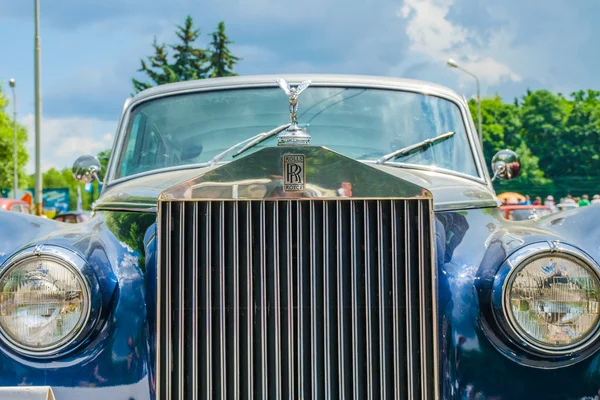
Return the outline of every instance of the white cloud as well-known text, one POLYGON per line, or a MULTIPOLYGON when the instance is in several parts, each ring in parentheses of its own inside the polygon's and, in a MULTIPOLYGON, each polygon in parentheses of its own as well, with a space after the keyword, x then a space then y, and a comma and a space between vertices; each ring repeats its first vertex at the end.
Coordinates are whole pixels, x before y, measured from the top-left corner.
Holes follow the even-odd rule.
MULTIPOLYGON (((41 126, 41 142, 42 146, 41 161, 42 172, 52 168, 60 169, 71 166, 78 156, 88 154, 95 155, 101 151, 111 148, 116 127, 116 121, 108 121, 92 118, 71 117, 73 118, 43 118, 41 126)), ((28 130, 28 142, 27 147, 30 157, 25 171, 30 174, 35 171, 35 143, 34 114, 29 114, 19 120, 28 130)))
MULTIPOLYGON (((502 81, 521 81, 521 76, 510 68, 511 67, 497 59, 501 49, 510 42, 508 33, 501 29, 493 33, 487 43, 481 35, 458 24, 452 23, 447 17, 454 0, 406 0, 397 15, 406 20, 406 33, 410 40, 409 50, 434 62, 444 63, 448 58, 457 58, 461 66, 478 76, 482 82, 489 84, 496 84, 502 81)), ((471 79, 464 76, 460 79, 471 79)))

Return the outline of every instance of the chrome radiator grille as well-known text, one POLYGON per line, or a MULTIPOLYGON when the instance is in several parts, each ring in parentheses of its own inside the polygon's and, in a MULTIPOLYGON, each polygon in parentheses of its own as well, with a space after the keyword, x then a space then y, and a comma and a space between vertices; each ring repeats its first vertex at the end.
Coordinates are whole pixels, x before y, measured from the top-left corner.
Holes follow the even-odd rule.
POLYGON ((160 202, 159 244, 157 360, 157 395, 159 399, 232 398, 273 398, 316 399, 358 398, 431 399, 437 397, 434 307, 436 290, 432 256, 431 200, 346 200, 333 200, 160 202))

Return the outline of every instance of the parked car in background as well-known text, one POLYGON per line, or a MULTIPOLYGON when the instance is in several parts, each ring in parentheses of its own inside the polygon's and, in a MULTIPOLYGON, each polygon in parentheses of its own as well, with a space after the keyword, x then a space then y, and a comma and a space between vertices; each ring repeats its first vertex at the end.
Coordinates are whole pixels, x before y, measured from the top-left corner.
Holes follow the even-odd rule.
POLYGON ((31 212, 29 204, 24 201, 20 200, 3 198, 0 198, 0 209, 3 210, 23 213, 30 214, 31 212))
MULTIPOLYGON (((16 213, 0 214, 0 387, 26 397, 35 386, 53 391, 56 400, 158 400, 286 398, 303 399, 578 399, 595 397, 600 383, 600 207, 586 207, 516 224, 505 219, 491 181, 514 178, 521 168, 517 154, 505 149, 493 156, 490 177, 465 96, 433 83, 385 77, 324 75, 276 77, 263 75, 207 79, 160 85, 137 94, 124 105, 100 197, 94 204, 94 216, 85 224, 69 225, 16 213)), ((74 175, 81 184, 97 179, 102 166, 94 156, 81 156, 73 166, 74 175)))
POLYGON ((88 211, 73 211, 71 212, 66 212, 56 215, 53 219, 57 221, 68 223, 79 223, 87 221, 91 218, 92 213, 88 211))
POLYGON ((528 220, 540 219, 542 217, 552 214, 553 212, 551 208, 547 206, 541 205, 507 205, 499 207, 503 214, 504 218, 511 220, 517 221, 528 220))

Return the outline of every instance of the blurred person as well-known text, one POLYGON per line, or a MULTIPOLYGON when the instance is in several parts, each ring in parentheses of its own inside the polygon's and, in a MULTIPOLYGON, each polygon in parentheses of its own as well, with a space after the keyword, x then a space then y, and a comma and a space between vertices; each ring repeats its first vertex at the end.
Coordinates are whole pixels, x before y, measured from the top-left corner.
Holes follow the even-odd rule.
POLYGON ((552 195, 548 195, 545 200, 544 203, 544 205, 552 209, 553 213, 554 212, 558 211, 558 207, 557 207, 553 196, 552 195))
POLYGON ((592 199, 591 204, 600 204, 600 194, 595 194, 592 199))
POLYGON ((589 198, 587 194, 583 194, 581 199, 579 200, 578 204, 581 208, 581 206, 586 206, 590 205, 590 203, 589 198))
POLYGON ((532 204, 531 199, 529 195, 526 195, 524 201, 519 204, 524 205, 530 205, 532 204))
POLYGON ((577 202, 576 202, 571 194, 568 194, 566 199, 564 199, 563 203, 568 204, 577 204, 577 202))
POLYGON ((542 204, 542 200, 540 196, 536 196, 536 197, 532 204, 535 205, 540 205, 542 204))

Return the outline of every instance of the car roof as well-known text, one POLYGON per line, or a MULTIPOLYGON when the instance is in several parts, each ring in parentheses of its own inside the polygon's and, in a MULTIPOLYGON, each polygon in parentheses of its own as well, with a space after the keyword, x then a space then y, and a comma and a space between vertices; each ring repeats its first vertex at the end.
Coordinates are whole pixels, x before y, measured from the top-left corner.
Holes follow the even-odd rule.
POLYGON ((277 75, 252 75, 202 79, 158 85, 140 92, 127 102, 126 106, 131 102, 151 97, 189 90, 202 89, 223 89, 247 86, 277 86, 276 79, 281 78, 292 84, 296 84, 306 80, 311 80, 313 86, 339 85, 344 86, 368 86, 420 92, 428 94, 447 96, 459 101, 464 99, 461 95, 449 88, 432 82, 394 77, 362 75, 327 74, 281 74, 277 75))

